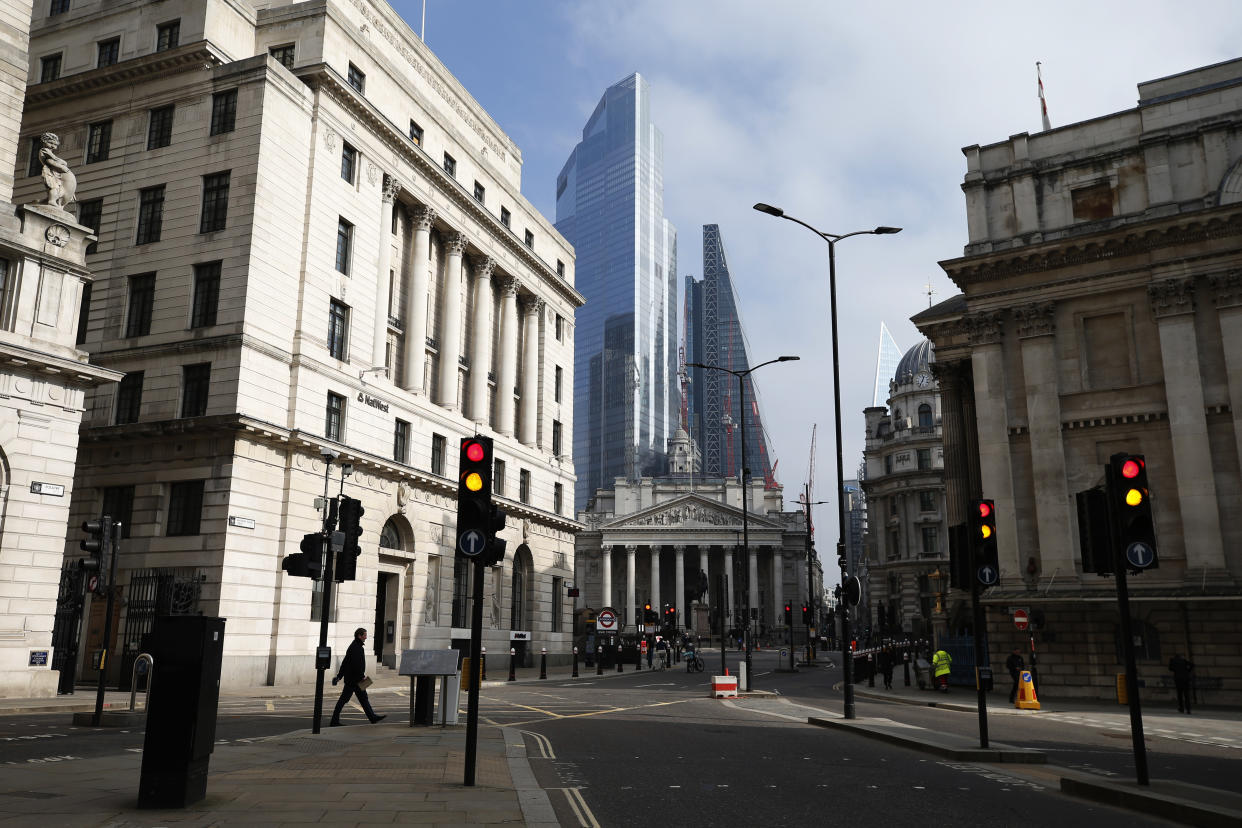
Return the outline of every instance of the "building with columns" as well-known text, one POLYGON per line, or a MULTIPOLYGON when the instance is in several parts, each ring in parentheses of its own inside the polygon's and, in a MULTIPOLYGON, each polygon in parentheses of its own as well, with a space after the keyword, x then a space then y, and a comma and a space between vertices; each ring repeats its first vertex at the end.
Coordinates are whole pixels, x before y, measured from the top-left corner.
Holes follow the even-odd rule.
POLYGON ((118 373, 92 364, 76 342, 81 296, 92 284, 84 257, 92 232, 67 211, 73 203, 73 172, 58 171, 59 157, 55 136, 32 136, 39 146, 29 164, 37 183, 19 200, 14 198, 14 171, 18 154, 31 5, 20 1, 0 7, 0 22, 5 32, 0 74, 0 698, 48 697, 57 693, 58 673, 51 668, 62 647, 52 637, 58 607, 72 613, 81 602, 82 574, 74 568, 62 575, 63 550, 72 494, 79 428, 90 388, 119 379, 118 373))
POLYGON ((938 570, 948 577, 948 534, 945 516, 940 398, 932 370, 936 358, 929 340, 924 339, 903 354, 888 381, 887 405, 866 408, 865 476, 862 483, 868 515, 865 547, 868 581, 864 589, 868 596, 873 640, 878 636, 932 638, 932 622, 936 596, 933 592, 933 576, 938 570))
MULTIPOLYGON (((570 608, 564 598, 573 570, 572 458, 573 318, 583 299, 574 287, 574 250, 520 193, 522 159, 519 149, 389 5, 371 0, 331 0, 299 4, 177 0, 158 4, 77 0, 34 10, 27 105, 17 157, 17 192, 25 198, 43 186, 30 172, 32 138, 50 129, 63 135, 62 154, 78 173, 78 222, 97 231, 85 262, 97 273, 78 339, 96 361, 125 378, 88 395, 68 523, 107 513, 124 523, 114 666, 125 671, 157 613, 198 612, 227 617, 223 680, 234 686, 310 680, 318 628, 318 583, 282 573, 281 560, 321 524, 315 498, 340 491, 361 499, 365 510, 358 578, 337 590, 331 640, 341 649, 358 625, 371 629, 375 655, 391 666, 402 647, 441 648, 468 638, 470 567, 454 557, 457 448, 461 437, 477 433, 495 438, 495 495, 508 517, 508 557, 487 574, 484 644, 569 650, 570 608)), ((103 613, 93 606, 83 658, 98 642, 103 613)), ((64 550, 74 558, 78 537, 72 532, 64 550)))
MULTIPOLYGON (((581 585, 581 602, 593 611, 609 605, 618 610, 624 632, 633 632, 640 608, 649 601, 653 607, 675 606, 680 626, 704 636, 718 634, 722 609, 727 630, 740 626, 744 605, 757 609, 757 635, 772 637, 773 643, 784 640, 784 602, 799 605, 808 600, 808 575, 814 600, 822 606, 822 569, 815 559, 808 574, 807 530, 804 511, 784 511, 781 488, 765 489, 763 481, 751 480, 747 516, 749 548, 743 546, 742 489, 735 478, 695 478, 677 474, 662 478, 645 478, 636 482, 617 479, 613 489, 596 491, 591 507, 578 515, 585 528, 576 536, 576 581, 581 585), (729 574, 729 600, 721 608, 716 585, 723 574, 729 574)), ((678 442, 691 442, 682 430, 670 444, 670 455, 679 455, 678 442)), ((799 613, 795 615, 795 636, 801 635, 799 613)))
POLYGON ((940 263, 962 292, 912 318, 935 345, 944 433, 946 505, 949 526, 965 523, 969 499, 984 496, 996 502, 1001 582, 984 594, 994 669, 1012 646, 1028 644, 1011 622, 1011 607, 1028 607, 1040 624, 1031 642, 1038 646, 1042 692, 1111 698, 1123 663, 1114 582, 1083 571, 1075 493, 1101 485, 1105 463, 1117 451, 1145 454, 1154 512, 1160 567, 1130 578, 1131 610, 1144 697, 1168 703, 1173 696, 1166 662, 1179 651, 1195 663, 1199 696, 1209 703, 1240 703, 1242 690, 1242 524, 1233 518, 1242 508, 1242 59, 1138 84, 1138 105, 1128 110, 1032 135, 1021 133, 991 145, 966 147, 965 197, 969 237, 963 256, 940 263))

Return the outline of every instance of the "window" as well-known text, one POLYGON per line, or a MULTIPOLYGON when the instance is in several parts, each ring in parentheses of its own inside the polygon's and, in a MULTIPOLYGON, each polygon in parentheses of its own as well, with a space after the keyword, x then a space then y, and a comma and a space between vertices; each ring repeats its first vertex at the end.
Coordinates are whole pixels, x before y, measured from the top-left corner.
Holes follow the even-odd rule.
POLYGON ((501 207, 500 214, 500 220, 503 226, 507 228, 511 227, 511 213, 506 207, 501 207))
POLYGON ((554 375, 554 401, 560 403, 562 400, 563 370, 561 366, 555 366, 554 375))
POLYGON ((932 526, 922 527, 922 554, 929 557, 933 557, 938 555, 938 540, 937 527, 932 526))
POLYGON ((410 423, 396 418, 394 430, 393 459, 397 462, 404 464, 408 462, 408 452, 410 423))
POLYGON ((562 629, 563 603, 564 594, 565 590, 563 577, 553 577, 552 582, 552 602, 551 625, 550 632, 561 632, 562 629))
POLYGON ((51 0, 49 12, 49 16, 55 16, 67 12, 70 7, 70 0, 51 0))
MULTIPOLYGON (((92 199, 79 202, 78 211, 78 224, 90 228, 97 237, 100 229, 102 213, 102 199, 92 199)), ((87 245, 85 253, 90 254, 95 253, 97 248, 97 241, 92 241, 87 245)))
POLYGON ((353 64, 349 62, 347 76, 347 83, 360 94, 365 94, 365 74, 353 64))
POLYGON ((505 492, 505 463, 503 460, 493 459, 493 492, 495 495, 504 496, 505 492))
POLYGON ((935 511, 935 493, 929 490, 919 491, 920 512, 931 512, 935 511))
POLYGON ((918 423, 920 428, 933 428, 932 409, 929 404, 921 404, 918 409, 918 423))
POLYGON ((156 51, 158 52, 176 48, 179 44, 180 21, 176 20, 157 26, 157 34, 156 51))
POLYGON ((147 336, 150 332, 152 316, 155 279, 156 273, 146 273, 129 277, 129 297, 126 330, 126 337, 147 336))
POLYGON ((893 460, 891 455, 889 455, 884 457, 885 474, 890 476, 893 472, 893 460))
POLYGON ((42 172, 42 161, 39 154, 42 148, 41 136, 35 135, 30 138, 30 151, 27 175, 32 176, 39 176, 42 172))
POLYGON ((44 83, 56 80, 60 77, 62 61, 62 53, 57 53, 53 55, 45 56, 41 59, 41 67, 40 82, 44 83))
POLYGON ((85 163, 94 163, 107 160, 109 156, 111 129, 112 125, 111 120, 89 124, 85 159, 85 163))
POLYGON ((412 119, 409 120, 409 139, 415 144, 421 147, 423 142, 424 130, 412 119))
POLYGON ((354 147, 343 141, 341 164, 341 178, 351 184, 355 184, 355 177, 357 162, 357 151, 354 147))
POLYGON ((104 67, 113 65, 117 63, 119 58, 119 47, 120 41, 119 37, 97 42, 97 48, 98 59, 97 62, 97 67, 104 67))
POLYGON ((231 170, 203 176, 203 186, 202 207, 199 233, 205 233, 219 231, 225 228, 226 222, 231 170))
POLYGON ((349 275, 350 254, 351 250, 353 225, 342 218, 338 219, 338 228, 335 264, 336 270, 344 274, 349 275))
POLYGON ((139 417, 143 387, 144 371, 127 372, 118 385, 115 420, 115 424, 137 423, 139 417))
POLYGON ((554 325, 555 329, 555 337, 558 342, 564 342, 564 318, 558 314, 555 317, 555 321, 554 325))
POLYGON ((1110 181, 1102 181, 1071 191, 1071 202, 1073 218, 1077 220, 1098 220, 1112 217, 1114 213, 1114 195, 1110 181))
POLYGON ((892 496, 888 498, 889 512, 889 516, 896 516, 898 512, 898 500, 897 496, 892 496))
POLYGON ((220 261, 194 265, 194 289, 190 327, 196 328, 216 325, 222 265, 220 261))
POLYGON ((559 483, 554 483, 553 502, 553 509, 554 513, 559 514, 561 513, 563 504, 563 484, 559 483))
POLYGON ((184 536, 200 534, 201 515, 204 487, 204 480, 179 482, 171 484, 168 511, 167 536, 184 536))
POLYGON ((134 494, 136 488, 132 485, 125 486, 113 486, 104 488, 101 516, 105 515, 121 523, 121 537, 126 538, 131 537, 131 528, 134 494))
POLYGON ((519 473, 519 498, 520 502, 528 504, 530 500, 530 474, 529 470, 522 469, 519 473))
POLYGON ((485 187, 480 182, 476 181, 474 183, 474 199, 481 204, 485 203, 485 187))
POLYGON ((449 153, 445 152, 443 156, 443 168, 449 175, 455 177, 456 171, 456 161, 449 153))
POLYGON ((443 435, 433 434, 431 444, 431 472, 437 475, 444 476, 445 453, 446 445, 446 439, 443 435))
POLYGON ((330 301, 330 309, 327 345, 330 354, 335 360, 346 360, 346 343, 348 327, 349 307, 343 303, 334 299, 330 301))
POLYGON ((917 466, 918 470, 927 470, 931 469, 931 453, 930 449, 917 449, 917 466))
POLYGON ((138 223, 135 244, 144 244, 156 242, 160 240, 162 226, 162 215, 165 191, 165 185, 156 186, 139 190, 139 208, 138 223))
POLYGON ((202 416, 206 414, 208 401, 211 367, 211 363, 200 363, 183 366, 183 391, 181 413, 182 418, 202 416))
POLYGON ((230 89, 213 95, 211 120, 209 134, 212 136, 231 132, 235 130, 236 122, 237 96, 237 89, 230 89))
POLYGON ((345 397, 329 392, 327 396, 325 428, 325 438, 341 443, 342 439, 345 406, 345 397))
POLYGON ((292 69, 294 65, 295 55, 295 49, 294 44, 286 44, 269 48, 269 54, 277 60, 281 64, 287 68, 292 69))
POLYGON ((529 248, 533 248, 534 242, 534 236, 533 232, 528 229, 524 231, 524 241, 525 245, 529 248))
MULTIPOLYGON (((84 285, 80 304, 75 342, 78 346, 85 343, 88 329, 89 313, 93 288, 93 283, 89 282, 84 285)), ((5 294, 5 285, 7 273, 7 261, 0 259, 0 307, 4 306, 5 294)))
POLYGON ((171 140, 175 105, 168 105, 150 110, 147 149, 151 150, 168 146, 171 140))
POLYGON ((557 275, 561 278, 565 278, 565 267, 564 262, 558 259, 556 262, 556 271, 557 275))
POLYGON ((554 420, 552 424, 552 452, 554 456, 559 457, 562 453, 562 425, 560 421, 554 420))

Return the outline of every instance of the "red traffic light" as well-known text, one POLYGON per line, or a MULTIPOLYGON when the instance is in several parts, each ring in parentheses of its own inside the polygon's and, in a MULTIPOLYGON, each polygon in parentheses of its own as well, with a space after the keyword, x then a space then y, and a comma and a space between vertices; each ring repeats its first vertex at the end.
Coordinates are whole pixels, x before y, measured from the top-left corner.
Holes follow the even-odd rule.
POLYGON ((992 514, 993 506, 990 501, 978 501, 977 506, 980 519, 981 518, 987 518, 992 514))
POLYGON ((466 446, 465 450, 466 458, 473 462, 479 462, 483 460, 485 456, 485 448, 478 442, 471 442, 466 446))
POLYGON ((1139 476, 1145 464, 1142 458, 1132 457, 1125 460, 1122 465, 1121 470, 1122 477, 1128 479, 1133 479, 1139 476))

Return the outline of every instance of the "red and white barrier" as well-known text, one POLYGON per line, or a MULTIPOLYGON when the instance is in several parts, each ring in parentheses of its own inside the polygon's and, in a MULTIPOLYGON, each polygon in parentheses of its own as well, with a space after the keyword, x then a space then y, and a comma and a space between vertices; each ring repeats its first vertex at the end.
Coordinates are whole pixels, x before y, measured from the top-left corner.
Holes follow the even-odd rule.
POLYGON ((713 698, 737 698, 738 694, 737 677, 730 675, 712 677, 712 690, 713 698))

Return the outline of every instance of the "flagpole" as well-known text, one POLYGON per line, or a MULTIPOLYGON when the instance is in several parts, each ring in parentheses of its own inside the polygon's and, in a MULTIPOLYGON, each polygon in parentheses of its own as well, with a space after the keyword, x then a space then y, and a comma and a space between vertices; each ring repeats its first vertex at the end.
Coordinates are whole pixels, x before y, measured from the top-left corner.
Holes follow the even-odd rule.
POLYGON ((1042 80, 1041 69, 1041 62, 1036 61, 1037 76, 1038 94, 1040 105, 1042 121, 1042 127, 1044 131, 1048 131, 1052 128, 1050 122, 1042 80))

